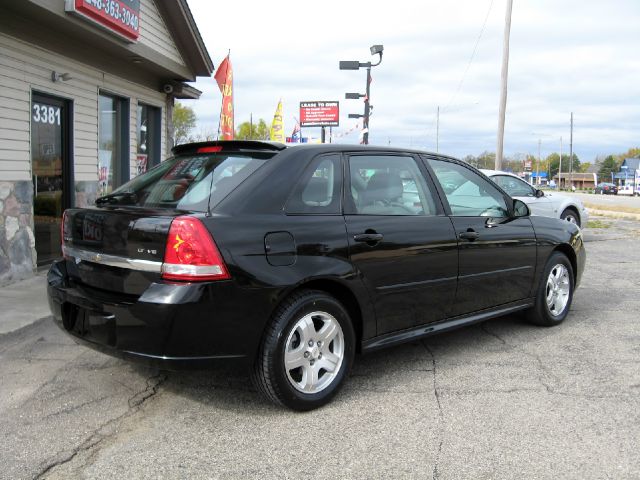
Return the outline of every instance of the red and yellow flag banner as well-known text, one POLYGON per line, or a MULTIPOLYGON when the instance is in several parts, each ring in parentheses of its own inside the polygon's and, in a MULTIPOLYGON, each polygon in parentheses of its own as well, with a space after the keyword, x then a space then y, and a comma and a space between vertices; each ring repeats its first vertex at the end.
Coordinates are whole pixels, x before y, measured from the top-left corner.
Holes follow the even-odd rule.
POLYGON ((228 55, 220 65, 214 77, 217 82, 222 95, 222 106, 220 116, 220 127, 219 125, 220 137, 223 140, 234 140, 234 122, 233 99, 233 69, 228 55))

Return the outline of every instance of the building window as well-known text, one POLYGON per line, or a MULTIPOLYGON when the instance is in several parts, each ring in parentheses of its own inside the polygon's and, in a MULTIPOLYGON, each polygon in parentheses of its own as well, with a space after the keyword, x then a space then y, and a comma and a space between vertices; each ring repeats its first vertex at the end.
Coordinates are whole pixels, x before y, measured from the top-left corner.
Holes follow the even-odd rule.
POLYGON ((150 106, 139 102, 137 109, 137 146, 136 155, 136 173, 140 174, 145 172, 150 168, 160 163, 161 139, 161 108, 150 106))
POLYGON ((98 151, 99 195, 106 195, 129 179, 129 100, 100 92, 99 99, 98 138, 99 142, 98 151))

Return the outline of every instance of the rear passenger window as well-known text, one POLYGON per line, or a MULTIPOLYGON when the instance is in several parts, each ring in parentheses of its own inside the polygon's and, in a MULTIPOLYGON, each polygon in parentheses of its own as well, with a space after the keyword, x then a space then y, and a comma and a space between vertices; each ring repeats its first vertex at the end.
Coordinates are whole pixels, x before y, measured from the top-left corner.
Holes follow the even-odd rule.
POLYGON ((340 200, 342 175, 340 165, 340 155, 324 155, 314 159, 296 186, 287 204, 286 212, 290 214, 341 214, 340 200))
POLYGON ((350 175, 351 195, 356 214, 371 215, 436 215, 436 210, 433 198, 428 190, 426 182, 414 159, 408 156, 390 155, 359 155, 350 157, 350 175))

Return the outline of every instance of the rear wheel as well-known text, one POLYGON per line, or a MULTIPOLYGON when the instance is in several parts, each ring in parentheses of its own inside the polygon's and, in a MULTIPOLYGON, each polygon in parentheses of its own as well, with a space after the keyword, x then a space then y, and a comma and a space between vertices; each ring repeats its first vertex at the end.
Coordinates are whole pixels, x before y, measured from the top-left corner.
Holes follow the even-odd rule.
POLYGON ((538 290, 535 301, 535 305, 527 313, 527 317, 529 321, 535 324, 543 326, 554 326, 562 323, 568 314, 572 300, 574 288, 574 274, 573 269, 569 260, 565 255, 559 252, 554 252, 550 257, 545 267, 538 290))
POLYGON ((336 299, 321 291, 311 290, 304 290, 293 295, 278 308, 265 334, 253 371, 253 381, 260 392, 273 402, 297 410, 305 411, 317 408, 329 402, 339 389, 351 368, 355 350, 355 334, 347 311, 336 299))
POLYGON ((560 218, 576 225, 581 226, 580 219, 578 213, 572 208, 566 208, 562 213, 560 218))

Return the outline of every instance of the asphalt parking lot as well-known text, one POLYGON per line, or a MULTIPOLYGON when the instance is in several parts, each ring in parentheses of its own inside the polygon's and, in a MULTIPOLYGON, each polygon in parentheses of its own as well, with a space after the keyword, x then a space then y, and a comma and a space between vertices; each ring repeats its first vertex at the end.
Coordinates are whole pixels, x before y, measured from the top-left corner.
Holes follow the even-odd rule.
POLYGON ((242 373, 223 369, 214 372, 168 373, 126 363, 74 344, 46 318, 0 338, 0 478, 426 478, 449 479, 508 478, 565 479, 640 478, 640 295, 639 264, 640 222, 602 219, 605 228, 585 229, 588 259, 583 281, 575 296, 572 311, 566 322, 557 328, 533 327, 512 315, 359 358, 343 391, 329 406, 310 413, 294 413, 265 403, 242 373))

